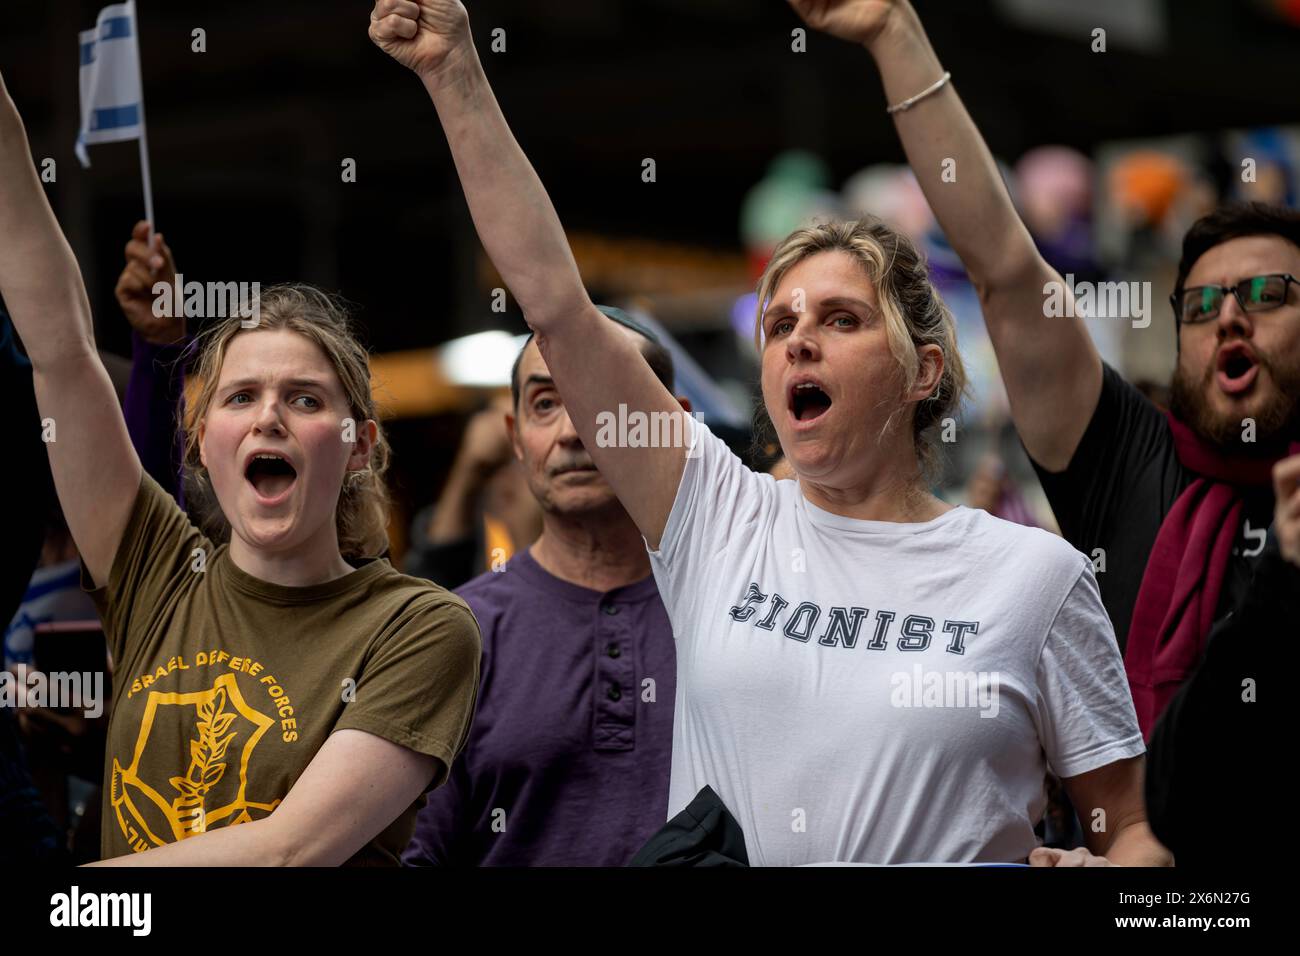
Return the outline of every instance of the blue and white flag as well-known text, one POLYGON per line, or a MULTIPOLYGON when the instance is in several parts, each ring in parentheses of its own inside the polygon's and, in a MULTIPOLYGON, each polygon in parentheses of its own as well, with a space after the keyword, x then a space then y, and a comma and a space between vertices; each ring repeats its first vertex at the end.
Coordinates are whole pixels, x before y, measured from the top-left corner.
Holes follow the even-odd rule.
POLYGON ((76 154, 84 168, 91 166, 86 145, 140 139, 143 134, 143 101, 134 1, 105 6, 99 14, 94 29, 80 32, 80 91, 81 125, 75 148, 76 154))

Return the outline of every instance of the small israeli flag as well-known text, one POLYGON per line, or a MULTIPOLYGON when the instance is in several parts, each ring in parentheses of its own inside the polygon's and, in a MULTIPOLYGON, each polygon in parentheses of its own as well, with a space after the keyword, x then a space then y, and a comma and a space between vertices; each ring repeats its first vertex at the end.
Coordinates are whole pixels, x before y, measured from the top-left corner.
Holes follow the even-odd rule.
POLYGON ((94 29, 80 32, 80 91, 81 125, 75 148, 76 154, 83 167, 90 167, 87 144, 125 141, 142 138, 144 125, 142 83, 140 74, 137 24, 133 0, 104 7, 99 14, 94 29))

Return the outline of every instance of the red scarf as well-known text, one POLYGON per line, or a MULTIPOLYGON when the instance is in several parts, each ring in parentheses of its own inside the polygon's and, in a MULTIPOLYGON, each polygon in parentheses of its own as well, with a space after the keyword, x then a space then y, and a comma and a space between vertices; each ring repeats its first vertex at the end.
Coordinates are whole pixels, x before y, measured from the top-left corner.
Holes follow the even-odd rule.
MULTIPOLYGON (((1201 659, 1204 644, 1213 623, 1233 546, 1243 515, 1242 489, 1270 485, 1273 465, 1284 456, 1226 456, 1173 416, 1168 417, 1179 462, 1199 476, 1181 493, 1162 522, 1147 563, 1133 613, 1125 652, 1125 665, 1143 737, 1149 737, 1161 713, 1201 659)), ((1289 454, 1300 452, 1300 443, 1291 443, 1289 454)))

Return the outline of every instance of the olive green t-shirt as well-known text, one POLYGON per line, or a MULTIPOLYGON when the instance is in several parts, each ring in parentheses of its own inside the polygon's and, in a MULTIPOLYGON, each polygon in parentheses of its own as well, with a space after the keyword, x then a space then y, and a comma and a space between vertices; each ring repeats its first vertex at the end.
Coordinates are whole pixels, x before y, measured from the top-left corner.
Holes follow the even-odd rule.
MULTIPOLYGON (((82 583, 98 607, 114 662, 113 697, 107 744, 102 827, 102 854, 105 859, 155 847, 220 827, 261 819, 274 811, 334 729, 358 728, 439 760, 427 792, 442 783, 466 739, 475 704, 481 644, 477 625, 464 600, 440 587, 399 573, 384 559, 370 559, 342 578, 308 587, 286 587, 258 580, 234 566, 224 545, 214 546, 152 478, 145 474, 106 587, 95 589, 83 566, 82 583)), ((423 793, 399 818, 349 860, 348 865, 397 865, 425 799, 423 793)))

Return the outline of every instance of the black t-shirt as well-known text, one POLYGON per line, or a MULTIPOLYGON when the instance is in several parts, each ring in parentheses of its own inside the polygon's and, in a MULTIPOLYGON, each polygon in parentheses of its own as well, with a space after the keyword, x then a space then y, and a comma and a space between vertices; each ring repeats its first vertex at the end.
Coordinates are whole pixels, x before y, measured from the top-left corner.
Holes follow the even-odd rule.
MULTIPOLYGON (((1145 568, 1162 521, 1179 496, 1198 476, 1178 462, 1173 435, 1164 414, 1111 367, 1103 363, 1103 382, 1097 408, 1065 472, 1049 473, 1034 461, 1033 465, 1065 538, 1093 561, 1102 598, 1123 652, 1145 568)), ((1248 588, 1255 561, 1263 551, 1266 532, 1273 518, 1272 486, 1249 490, 1244 499, 1243 515, 1216 613, 1216 620, 1229 611, 1248 588)))
POLYGON ((1274 851, 1266 832, 1272 823, 1266 798, 1277 788, 1278 762, 1266 755, 1268 729, 1279 730, 1279 724, 1267 721, 1253 690, 1268 668, 1278 669, 1278 648, 1292 645, 1300 615, 1300 569, 1281 558, 1276 536, 1270 534, 1265 551, 1257 563, 1253 582, 1232 613, 1214 624, 1201 667, 1166 708, 1148 743, 1146 794, 1149 822, 1157 838, 1175 854, 1177 866, 1240 865, 1255 862, 1274 851))

